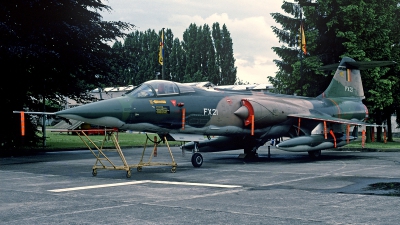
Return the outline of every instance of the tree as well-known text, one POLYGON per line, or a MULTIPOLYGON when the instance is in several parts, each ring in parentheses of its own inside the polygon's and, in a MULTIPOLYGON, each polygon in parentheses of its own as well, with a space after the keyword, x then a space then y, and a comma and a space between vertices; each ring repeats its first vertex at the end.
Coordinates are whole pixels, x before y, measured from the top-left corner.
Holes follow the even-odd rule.
MULTIPOLYGON (((332 25, 340 23, 337 30, 337 37, 344 39, 343 46, 346 48, 343 54, 360 61, 381 60, 392 60, 392 48, 397 42, 399 36, 394 36, 391 34, 394 29, 393 24, 398 23, 395 19, 398 8, 398 1, 394 0, 385 1, 369 0, 368 1, 350 2, 342 1, 338 11, 332 21, 332 25), (392 37, 396 39, 389 39, 392 37)), ((388 111, 394 102, 394 97, 398 93, 394 93, 394 89, 396 78, 395 74, 388 73, 389 68, 376 68, 367 71, 363 71, 363 77, 366 99, 366 103, 371 113, 373 119, 377 124, 382 125, 383 120, 387 119, 387 114, 393 113, 388 111)), ((378 128, 377 136, 377 140, 381 142, 382 130, 378 128)))
POLYGON ((187 28, 183 34, 182 46, 184 53, 185 51, 186 60, 184 82, 194 82, 193 78, 190 76, 193 76, 196 72, 200 71, 201 73, 201 58, 200 51, 201 47, 200 43, 201 37, 201 27, 198 28, 196 24, 190 24, 188 30, 187 28))
MULTIPOLYGON (((290 17, 277 13, 272 14, 273 18, 282 25, 282 29, 273 26, 273 31, 287 46, 272 48, 283 59, 274 61, 280 69, 276 76, 268 78, 275 85, 277 90, 289 94, 293 93, 309 95, 314 95, 323 91, 332 78, 324 75, 316 69, 321 65, 336 63, 344 56, 352 57, 357 61, 386 60, 394 60, 398 56, 399 24, 399 12, 398 1, 392 0, 383 2, 375 0, 352 1, 340 0, 321 0, 316 3, 312 3, 307 0, 299 0, 294 3, 284 2, 282 6, 285 12, 294 17, 290 17), (307 55, 300 57, 300 51, 296 47, 296 37, 298 33, 297 28, 301 18, 305 25, 307 44, 307 55)), ((385 68, 377 68, 370 70, 362 71, 364 88, 366 99, 365 103, 369 109, 372 121, 379 124, 391 114, 398 104, 396 91, 397 83, 396 70, 385 68)), ((381 136, 378 129, 378 141, 381 136)))
POLYGON ((223 26, 221 32, 220 28, 219 23, 213 23, 213 29, 212 34, 216 51, 216 59, 218 71, 218 77, 214 83, 218 85, 223 85, 234 84, 236 80, 237 69, 234 64, 235 60, 233 54, 233 45, 232 40, 225 24, 223 26))
MULTIPOLYGON (((165 79, 167 80, 171 80, 173 79, 172 75, 172 71, 174 71, 174 69, 173 65, 170 61, 172 51, 166 51, 166 49, 172 49, 174 44, 174 36, 172 31, 170 30, 172 29, 167 29, 165 30, 164 41, 164 61, 163 59, 164 67, 165 79)), ((161 31, 159 35, 161 36, 161 31)), ((161 70, 162 72, 162 67, 161 70)))
MULTIPOLYGON (((170 29, 165 29, 164 44, 164 61, 165 79, 180 82, 190 82, 209 81, 215 84, 233 84, 236 80, 236 73, 235 60, 233 56, 232 40, 226 26, 221 30, 218 23, 213 23, 213 30, 206 24, 199 26, 195 24, 190 24, 189 28, 184 31, 182 41, 175 37, 170 29)), ((120 55, 112 59, 113 69, 115 76, 115 85, 126 85, 127 83, 122 81, 131 80, 126 77, 132 77, 132 84, 136 85, 148 80, 153 79, 157 72, 161 73, 161 67, 158 63, 158 58, 154 59, 154 54, 158 54, 159 48, 159 41, 161 41, 161 30, 157 36, 153 30, 149 30, 145 32, 136 31, 130 34, 126 37, 122 46, 118 43, 114 44, 113 48, 113 52, 120 55)))
POLYGON ((169 75, 172 81, 183 82, 184 80, 183 75, 184 77, 185 71, 186 59, 184 50, 179 39, 180 38, 175 38, 172 45, 172 49, 167 46, 167 51, 168 53, 168 49, 171 49, 171 52, 168 59, 168 62, 170 66, 170 73, 169 75))
MULTIPOLYGON (((45 0, 41 1, 33 0, 16 0, 14 1, 1 1, 0 6, 0 33, 2 42, 0 46, 0 65, 7 78, 1 83, 0 92, 1 96, 7 96, 3 105, 3 110, 7 118, 16 118, 11 111, 28 109, 35 111, 43 111, 43 98, 50 104, 62 102, 65 96, 79 100, 84 100, 86 91, 110 82, 110 67, 108 63, 111 52, 107 42, 124 36, 124 30, 132 28, 132 24, 120 22, 111 22, 103 21, 98 11, 111 10, 111 8, 103 4, 101 0, 83 0, 79 1, 57 0, 45 0)), ((19 124, 12 120, 5 120, 5 126, 9 129, 1 129, 0 134, 0 149, 11 149, 18 148, 21 144, 19 124)), ((26 122, 28 127, 25 138, 25 145, 35 145, 37 141, 36 126, 27 118, 26 122)))
POLYGON ((279 39, 279 41, 285 44, 280 47, 273 47, 273 50, 282 60, 273 60, 279 69, 275 77, 269 77, 269 81, 274 85, 276 93, 291 94, 309 96, 317 96, 323 91, 320 87, 325 85, 331 80, 327 77, 322 75, 322 72, 317 70, 327 59, 322 57, 316 52, 320 51, 317 46, 319 46, 318 37, 319 39, 318 31, 315 27, 315 23, 323 16, 316 14, 312 16, 319 18, 315 20, 308 19, 308 11, 313 12, 314 6, 302 6, 301 3, 305 1, 298 1, 299 3, 284 2, 282 8, 289 16, 278 13, 270 13, 276 22, 282 25, 281 29, 275 26, 271 26, 273 31, 279 39), (299 41, 300 37, 299 27, 303 22, 307 44, 307 54, 304 54, 301 50, 299 41), (305 10, 306 7, 309 11, 305 10))

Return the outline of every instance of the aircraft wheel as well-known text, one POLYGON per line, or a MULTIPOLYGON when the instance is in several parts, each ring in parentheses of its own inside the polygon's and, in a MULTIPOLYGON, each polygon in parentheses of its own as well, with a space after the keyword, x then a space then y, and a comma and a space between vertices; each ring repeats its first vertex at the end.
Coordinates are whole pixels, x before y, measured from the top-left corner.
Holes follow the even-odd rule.
POLYGON ((176 171, 176 167, 172 167, 171 170, 172 173, 175 173, 176 171))
POLYGON ((129 178, 131 177, 131 170, 128 170, 126 174, 126 177, 129 178))
POLYGON ((95 176, 97 175, 97 170, 95 169, 92 170, 92 175, 95 176))
POLYGON ((199 153, 194 153, 192 156, 191 161, 193 166, 196 167, 201 167, 201 166, 203 163, 203 158, 201 154, 199 153))
POLYGON ((313 159, 316 159, 321 157, 321 150, 317 150, 315 151, 308 151, 309 157, 313 159))
POLYGON ((142 167, 137 167, 137 171, 140 172, 142 171, 142 167))

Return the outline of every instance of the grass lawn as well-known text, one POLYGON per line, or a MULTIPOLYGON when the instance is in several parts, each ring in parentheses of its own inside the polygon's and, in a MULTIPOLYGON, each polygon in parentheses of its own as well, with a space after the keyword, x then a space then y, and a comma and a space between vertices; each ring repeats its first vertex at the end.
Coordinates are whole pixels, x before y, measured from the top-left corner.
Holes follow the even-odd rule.
MULTIPOLYGON (((49 129, 46 133, 46 150, 62 150, 83 149, 87 149, 87 147, 77 134, 68 134, 64 132, 52 132, 49 129)), ((119 132, 117 136, 120 147, 143 147, 147 138, 146 133, 141 133, 135 132, 133 133, 119 132)), ((386 142, 388 143, 377 142, 365 143, 365 149, 368 150, 391 151, 400 151, 400 138, 394 138, 394 142, 386 142)), ((359 137, 358 140, 351 142, 347 145, 339 148, 345 150, 362 149, 361 142, 361 137, 359 137)), ((90 139, 97 145, 101 145, 101 144, 104 139, 104 135, 89 135, 90 139)), ((104 147, 109 148, 115 147, 111 139, 106 138, 106 140, 104 143, 104 147)), ((180 146, 181 142, 170 141, 172 142, 168 142, 170 146, 180 146)), ((148 133, 147 136, 153 140, 156 135, 159 141, 158 135, 148 133)), ((148 141, 146 146, 153 146, 152 142, 148 141)), ((165 146, 165 143, 160 143, 159 146, 165 146)))
MULTIPOLYGON (((88 148, 81 139, 78 135, 64 132, 52 132, 49 129, 46 133, 46 150, 61 150, 84 149, 88 149, 88 148)), ((147 138, 146 133, 133 133, 119 132, 115 134, 121 147, 143 147, 147 138)), ((109 139, 108 136, 100 135, 90 135, 89 137, 96 145, 100 146, 105 138, 104 147, 109 148, 114 148, 114 145, 112 139, 109 139)), ((154 140, 154 136, 157 136, 157 140, 160 140, 158 136, 159 135, 147 133, 148 137, 154 140)), ((170 146, 180 145, 180 142, 170 141, 172 142, 168 142, 170 146)), ((147 141, 147 146, 153 146, 153 142, 147 141)), ((166 144, 161 142, 158 146, 166 146, 166 144)), ((84 137, 83 137, 86 142, 88 140, 84 137)), ((94 147, 90 144, 89 146, 94 147)))
MULTIPOLYGON (((400 151, 400 138, 392 138, 394 139, 393 142, 388 142, 384 143, 382 142, 375 142, 365 143, 365 145, 364 147, 366 150, 370 149, 370 150, 389 151, 400 151)), ((362 149, 361 141, 361 137, 360 137, 355 141, 349 143, 349 144, 342 147, 340 148, 345 149, 362 149)))

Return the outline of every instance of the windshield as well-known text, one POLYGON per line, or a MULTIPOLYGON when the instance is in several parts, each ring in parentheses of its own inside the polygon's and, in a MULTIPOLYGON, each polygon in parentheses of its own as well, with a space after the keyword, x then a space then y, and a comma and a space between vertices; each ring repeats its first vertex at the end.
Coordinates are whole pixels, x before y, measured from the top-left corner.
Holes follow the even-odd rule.
POLYGON ((153 80, 144 83, 137 87, 127 94, 133 97, 140 97, 138 98, 145 97, 163 96, 168 95, 178 95, 181 93, 195 92, 193 88, 193 87, 170 81, 162 80, 153 80))
POLYGON ((155 96, 154 92, 151 88, 151 87, 145 84, 142 84, 134 89, 130 92, 127 94, 133 97, 140 97, 138 98, 145 97, 151 97, 155 96))
POLYGON ((146 84, 150 85, 155 91, 158 96, 163 95, 175 95, 179 94, 179 90, 175 83, 173 82, 162 80, 154 80, 152 81, 146 82, 146 84))

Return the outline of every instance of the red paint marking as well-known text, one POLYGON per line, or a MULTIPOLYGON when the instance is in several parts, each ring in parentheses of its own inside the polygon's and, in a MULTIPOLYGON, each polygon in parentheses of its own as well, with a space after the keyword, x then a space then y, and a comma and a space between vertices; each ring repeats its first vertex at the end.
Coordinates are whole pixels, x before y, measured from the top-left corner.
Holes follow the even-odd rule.
POLYGON ((244 107, 245 106, 248 109, 249 113, 248 117, 244 120, 245 124, 245 126, 246 126, 252 123, 251 118, 252 114, 254 117, 254 110, 250 102, 246 99, 242 99, 242 103, 244 107))
POLYGON ((333 100, 329 98, 328 99, 335 104, 338 110, 338 112, 337 117, 340 118, 342 117, 339 115, 341 115, 341 111, 340 108, 337 103, 333 100))
POLYGON ((254 133, 254 115, 252 115, 251 118, 251 134, 253 137, 254 133))
POLYGON ((186 129, 185 128, 185 113, 186 115, 185 111, 186 112, 185 108, 182 108, 182 130, 186 129))

